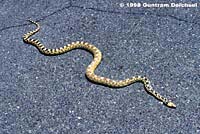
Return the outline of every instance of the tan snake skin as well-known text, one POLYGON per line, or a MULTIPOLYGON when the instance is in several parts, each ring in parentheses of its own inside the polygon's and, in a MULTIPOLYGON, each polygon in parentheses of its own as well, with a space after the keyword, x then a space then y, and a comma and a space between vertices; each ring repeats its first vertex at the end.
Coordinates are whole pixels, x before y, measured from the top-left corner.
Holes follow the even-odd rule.
POLYGON ((42 54, 49 55, 56 55, 65 53, 74 49, 83 49, 87 50, 92 53, 94 58, 90 65, 87 67, 86 71, 86 75, 88 78, 90 80, 96 83, 104 85, 110 87, 123 87, 127 86, 136 82, 141 82, 143 83, 146 90, 149 93, 159 100, 161 101, 167 106, 171 108, 175 108, 176 106, 174 103, 167 99, 162 96, 154 90, 153 89, 150 83, 150 80, 146 77, 138 76, 134 76, 130 78, 123 80, 114 80, 104 77, 99 76, 95 74, 95 70, 98 66, 100 63, 102 59, 102 54, 100 50, 92 44, 85 42, 80 41, 82 42, 76 41, 78 42, 73 42, 70 44, 66 45, 66 46, 54 49, 49 49, 44 46, 39 40, 35 39, 31 39, 30 36, 34 35, 36 33, 40 30, 40 26, 38 23, 31 20, 28 20, 37 26, 37 28, 36 29, 25 34, 24 33, 23 39, 25 43, 31 44, 38 48, 38 49, 42 54))

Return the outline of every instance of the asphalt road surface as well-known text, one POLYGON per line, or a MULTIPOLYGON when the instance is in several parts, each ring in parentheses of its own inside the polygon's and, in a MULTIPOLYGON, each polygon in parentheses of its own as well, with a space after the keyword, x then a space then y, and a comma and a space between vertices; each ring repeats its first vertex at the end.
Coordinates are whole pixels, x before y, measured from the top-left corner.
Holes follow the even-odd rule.
MULTIPOLYGON (((70 1, 64 0, 51 1, 33 0, 0 0, 0 134, 7 134, 120 134, 196 134, 200 133, 200 18, 199 14, 200 6, 187 8, 176 7, 142 7, 142 4, 147 1, 134 1, 136 4, 121 0, 109 0, 105 1, 97 0, 74 0, 70 1), (35 28, 35 26, 26 20, 30 18, 41 23, 41 31, 34 36, 49 48, 57 48, 77 40, 89 42, 99 48, 103 54, 103 60, 97 69, 96 74, 114 79, 124 79, 138 74, 148 76, 152 83, 155 90, 166 97, 170 99, 177 105, 177 109, 170 109, 163 105, 157 100, 145 91, 142 83, 138 83, 122 88, 111 88, 93 83, 89 81, 85 78, 85 69, 89 65, 93 58, 91 54, 86 51, 77 49, 65 54, 57 56, 46 56, 41 54, 34 46, 24 43, 22 39, 23 34, 35 28)), ((170 3, 170 1, 154 1, 150 3, 170 3)), ((187 1, 181 1, 181 3, 187 3, 187 1)))

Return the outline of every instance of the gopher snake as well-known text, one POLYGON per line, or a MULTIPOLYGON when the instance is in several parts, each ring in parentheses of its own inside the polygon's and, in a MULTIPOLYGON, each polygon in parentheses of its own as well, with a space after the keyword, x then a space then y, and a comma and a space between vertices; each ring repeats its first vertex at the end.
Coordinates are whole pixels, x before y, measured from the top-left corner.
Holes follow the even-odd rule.
POLYGON ((123 87, 127 86, 136 82, 141 82, 143 83, 146 90, 149 93, 159 100, 161 101, 167 106, 171 108, 175 108, 176 106, 174 103, 167 99, 162 96, 154 90, 153 89, 148 78, 146 77, 138 76, 134 76, 130 78, 123 80, 114 80, 104 77, 99 76, 94 73, 96 68, 97 68, 100 63, 102 59, 102 54, 100 50, 96 47, 93 45, 86 42, 82 42, 76 41, 78 42, 72 42, 72 43, 59 48, 53 49, 49 49, 44 46, 39 40, 35 39, 31 39, 30 36, 34 35, 36 33, 40 30, 40 26, 38 23, 31 20, 29 20, 29 21, 37 26, 37 28, 25 34, 24 33, 23 39, 25 43, 31 44, 35 46, 42 54, 49 55, 56 55, 65 53, 74 49, 83 49, 87 50, 92 53, 94 58, 90 65, 88 66, 86 70, 86 75, 88 79, 96 83, 111 87, 123 87))

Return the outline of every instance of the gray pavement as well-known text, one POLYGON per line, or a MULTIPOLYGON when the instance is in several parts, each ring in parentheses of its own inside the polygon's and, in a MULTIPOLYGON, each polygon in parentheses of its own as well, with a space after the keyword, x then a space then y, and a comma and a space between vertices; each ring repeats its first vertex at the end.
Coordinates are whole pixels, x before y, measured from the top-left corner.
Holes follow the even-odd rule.
MULTIPOLYGON (((79 0, 74 0, 70 1, 64 0, 51 1, 33 0, 0 0, 0 134, 7 134, 107 134, 128 134, 132 133, 139 134, 195 134, 200 133, 200 37, 199 6, 195 8, 138 8, 120 7, 119 4, 128 2, 121 0, 109 0, 105 1, 95 0, 89 0, 85 1, 79 0), (57 56, 45 56, 38 52, 36 48, 23 42, 22 37, 23 34, 35 28, 36 27, 25 20, 29 19, 36 20, 41 24, 41 31, 33 37, 38 39, 49 48, 60 47, 70 42, 80 40, 89 42, 99 48, 103 54, 103 61, 96 71, 96 74, 115 79, 122 79, 131 77, 137 74, 148 76, 152 82, 154 89, 177 104, 177 109, 172 109, 168 108, 146 93, 141 83, 137 83, 123 88, 115 89, 92 83, 85 78, 85 70, 87 66, 92 60, 92 55, 83 50, 74 50, 68 53, 57 56)), ((168 3, 174 1, 158 1, 168 3)))

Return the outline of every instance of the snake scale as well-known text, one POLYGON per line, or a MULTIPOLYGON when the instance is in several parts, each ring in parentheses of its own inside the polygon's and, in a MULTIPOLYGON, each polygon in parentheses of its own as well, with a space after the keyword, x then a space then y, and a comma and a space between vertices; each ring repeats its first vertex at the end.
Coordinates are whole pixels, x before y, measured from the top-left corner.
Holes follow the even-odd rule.
POLYGON ((91 44, 86 42, 81 41, 73 42, 72 43, 59 48, 51 49, 46 48, 39 40, 30 38, 30 37, 36 33, 40 30, 40 26, 37 22, 30 20, 29 21, 37 26, 37 28, 25 34, 24 33, 23 39, 25 43, 30 44, 31 44, 37 48, 42 54, 47 55, 57 55, 65 53, 70 51, 74 49, 84 49, 92 53, 93 55, 93 60, 87 68, 86 71, 86 77, 93 82, 104 85, 110 87, 124 87, 132 84, 136 82, 141 82, 143 83, 146 90, 146 91, 157 99, 161 101, 165 105, 171 108, 175 108, 176 106, 175 104, 166 98, 162 96, 157 92, 154 90, 153 89, 148 78, 144 76, 133 76, 133 77, 122 80, 114 80, 104 77, 99 76, 95 74, 95 70, 98 66, 100 63, 102 59, 102 54, 100 50, 98 48, 91 44))

